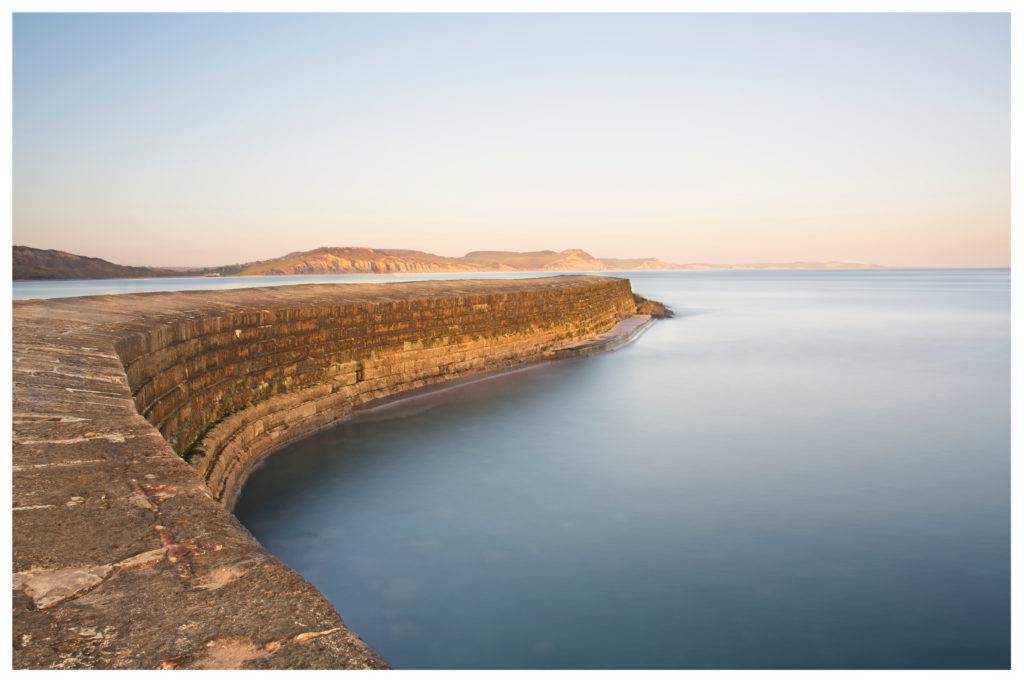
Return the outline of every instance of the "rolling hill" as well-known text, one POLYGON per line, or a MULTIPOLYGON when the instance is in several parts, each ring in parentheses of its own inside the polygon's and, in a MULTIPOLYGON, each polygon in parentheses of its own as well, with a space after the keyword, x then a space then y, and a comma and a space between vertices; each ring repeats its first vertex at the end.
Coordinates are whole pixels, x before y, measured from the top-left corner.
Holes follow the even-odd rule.
POLYGON ((629 259, 594 257, 582 250, 520 252, 504 251, 473 251, 462 257, 446 257, 414 250, 355 247, 324 247, 302 252, 294 252, 278 258, 211 268, 186 269, 121 266, 102 259, 82 256, 56 250, 44 250, 21 246, 13 246, 12 274, 13 280, 43 280, 203 276, 207 275, 242 276, 303 275, 363 273, 416 273, 546 271, 566 272, 583 271, 680 270, 726 269, 739 270, 822 269, 860 269, 881 267, 846 261, 742 264, 738 265, 693 264, 675 265, 653 258, 629 259))
POLYGON ((56 250, 44 250, 21 246, 14 246, 12 258, 12 280, 47 280, 102 279, 115 278, 120 279, 198 275, 199 271, 185 271, 162 268, 135 267, 118 265, 102 259, 82 256, 56 250))

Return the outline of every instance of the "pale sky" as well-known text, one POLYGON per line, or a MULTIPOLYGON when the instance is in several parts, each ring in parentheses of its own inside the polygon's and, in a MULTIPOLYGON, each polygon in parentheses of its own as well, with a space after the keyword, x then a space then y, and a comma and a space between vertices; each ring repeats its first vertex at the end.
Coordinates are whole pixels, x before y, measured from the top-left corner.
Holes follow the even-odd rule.
POLYGON ((905 267, 1008 266, 1010 257, 1010 23, 1008 14, 669 14, 91 15, 17 14, 13 23, 13 244, 59 249, 130 265, 223 265, 325 246, 406 247, 454 257, 472 250, 582 249, 601 257, 658 257, 674 263, 850 260, 905 267))

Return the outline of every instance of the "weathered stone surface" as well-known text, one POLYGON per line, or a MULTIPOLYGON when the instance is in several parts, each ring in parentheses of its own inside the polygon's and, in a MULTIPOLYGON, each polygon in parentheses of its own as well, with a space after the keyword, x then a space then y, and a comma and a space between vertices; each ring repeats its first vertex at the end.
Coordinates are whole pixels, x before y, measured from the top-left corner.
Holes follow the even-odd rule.
POLYGON ((337 613, 316 589, 265 551, 227 510, 252 465, 271 450, 349 414, 354 407, 441 382, 499 370, 543 358, 550 351, 602 335, 636 310, 628 280, 596 277, 562 277, 531 280, 422 282, 396 285, 311 285, 208 292, 176 292, 13 302, 13 665, 23 668, 383 668, 383 661, 344 625, 337 613))
POLYGON ((37 608, 44 609, 76 596, 100 584, 114 570, 111 565, 84 567, 30 573, 14 574, 13 589, 24 591, 33 601, 37 608))

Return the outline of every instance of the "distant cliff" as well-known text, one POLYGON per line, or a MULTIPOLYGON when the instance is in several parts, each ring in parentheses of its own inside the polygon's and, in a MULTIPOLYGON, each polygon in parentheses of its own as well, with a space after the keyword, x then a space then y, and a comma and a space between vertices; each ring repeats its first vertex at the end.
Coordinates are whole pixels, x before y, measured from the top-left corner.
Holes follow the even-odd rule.
POLYGON ((623 259, 615 258, 597 258, 577 248, 560 252, 549 251, 527 252, 480 251, 470 252, 460 260, 487 266, 492 270, 536 270, 565 271, 582 270, 591 271, 614 270, 668 270, 681 269, 686 267, 664 262, 656 258, 623 259))
POLYGON ((535 252, 473 251, 459 260, 478 265, 490 270, 607 270, 607 265, 582 250, 574 249, 557 252, 548 250, 535 252))
POLYGON ((311 251, 291 253, 281 258, 222 267, 216 270, 223 275, 291 275, 359 273, 407 273, 485 271, 490 269, 456 258, 450 258, 413 250, 386 250, 356 247, 322 247, 311 251))

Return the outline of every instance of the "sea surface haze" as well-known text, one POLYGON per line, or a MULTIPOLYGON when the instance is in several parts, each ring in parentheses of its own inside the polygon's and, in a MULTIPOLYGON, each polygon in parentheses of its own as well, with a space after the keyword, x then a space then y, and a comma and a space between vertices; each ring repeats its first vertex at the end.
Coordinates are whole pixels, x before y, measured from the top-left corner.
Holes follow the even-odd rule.
POLYGON ((658 322, 629 347, 593 358, 545 364, 370 410, 270 456, 250 477, 234 512, 264 545, 323 591, 351 627, 396 668, 484 669, 843 668, 1007 668, 1010 663, 1010 282, 1008 269, 943 271, 683 272, 627 273, 635 292, 668 304, 678 317, 658 322))
POLYGON ((1004 668, 1009 666, 1010 576, 1009 272, 1002 270, 935 271, 631 273, 635 292, 664 302, 677 312, 627 348, 599 357, 546 365, 373 410, 271 456, 246 485, 235 513, 269 549, 324 591, 350 626, 398 668, 1004 668))

